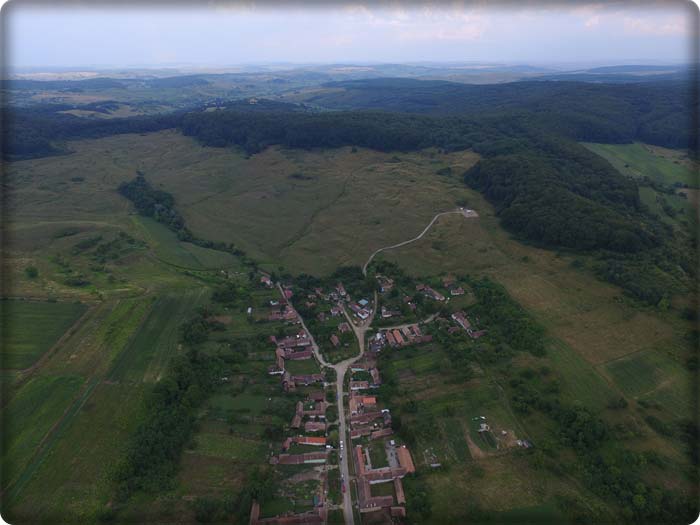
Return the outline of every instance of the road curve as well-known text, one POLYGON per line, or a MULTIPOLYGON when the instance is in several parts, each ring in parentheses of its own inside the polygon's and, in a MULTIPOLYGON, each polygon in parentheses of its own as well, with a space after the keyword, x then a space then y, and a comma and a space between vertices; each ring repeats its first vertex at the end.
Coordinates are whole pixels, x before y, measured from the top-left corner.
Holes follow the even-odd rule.
MULTIPOLYGON (((339 420, 339 435, 344 443, 344 449, 340 451, 341 457, 339 466, 346 490, 343 494, 343 512, 346 525, 354 525, 354 517, 352 505, 348 456, 349 444, 344 405, 344 378, 348 368, 363 356, 364 352, 365 335, 373 320, 376 311, 377 293, 374 293, 374 308, 370 317, 358 326, 356 326, 343 306, 343 311, 358 340, 359 351, 357 355, 336 364, 330 364, 324 358, 312 334, 308 329, 304 321, 292 304, 291 300, 287 300, 289 307, 294 310, 302 326, 310 338, 314 355, 322 367, 334 368, 336 374, 336 381, 337 401, 339 420)), ((285 297, 284 291, 281 285, 277 283, 278 288, 283 297, 285 297)))
POLYGON ((421 239, 429 230, 438 218, 444 215, 453 214, 460 214, 466 216, 465 211, 461 209, 448 211, 436 214, 430 222, 420 234, 414 238, 393 245, 380 248, 371 254, 364 266, 362 270, 364 275, 366 275, 367 268, 375 256, 381 252, 387 250, 398 248, 406 245, 421 239))

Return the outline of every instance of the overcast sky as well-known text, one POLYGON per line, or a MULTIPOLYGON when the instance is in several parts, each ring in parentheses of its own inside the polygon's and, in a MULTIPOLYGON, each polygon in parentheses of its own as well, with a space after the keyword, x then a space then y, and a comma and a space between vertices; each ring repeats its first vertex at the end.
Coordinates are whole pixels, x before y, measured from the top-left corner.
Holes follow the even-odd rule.
POLYGON ((3 9, 7 64, 12 68, 44 66, 130 66, 188 64, 206 66, 269 62, 388 62, 443 61, 518 63, 688 63, 694 9, 687 3, 633 4, 629 2, 582 3, 557 5, 540 2, 514 4, 463 2, 408 3, 404 2, 339 3, 329 7, 287 6, 262 2, 214 4, 198 7, 160 7, 152 3, 145 7, 85 7, 84 2, 55 3, 53 8, 16 0, 3 9))

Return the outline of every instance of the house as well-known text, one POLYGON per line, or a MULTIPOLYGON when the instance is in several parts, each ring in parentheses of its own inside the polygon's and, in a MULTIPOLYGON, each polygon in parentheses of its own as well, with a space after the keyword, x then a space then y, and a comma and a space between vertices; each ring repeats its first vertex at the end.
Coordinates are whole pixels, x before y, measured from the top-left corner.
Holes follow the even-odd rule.
POLYGON ((330 340, 334 347, 338 347, 340 343, 340 341, 336 334, 332 334, 330 338, 330 340))
POLYGON ((386 333, 386 337, 388 341, 391 346, 395 346, 397 343, 391 331, 387 331, 386 333))
POLYGON ((368 389, 369 385, 368 381, 350 381, 350 389, 351 391, 356 390, 361 390, 368 389))
POLYGON ((465 292, 463 288, 461 287, 453 287, 451 288, 450 289, 450 294, 453 296, 459 296, 464 295, 465 292))
POLYGON ((343 322, 338 326, 338 330, 342 333, 346 333, 351 331, 352 330, 350 326, 347 322, 343 322))
POLYGON ((372 433, 371 426, 367 425, 361 425, 359 426, 355 426, 350 432, 350 436, 351 440, 357 439, 363 436, 368 436, 372 433))
POLYGON ((399 330, 395 328, 392 332, 392 333, 397 345, 402 345, 405 343, 403 338, 399 330))
POLYGON ((302 445, 319 446, 324 446, 325 448, 326 442, 326 437, 299 437, 295 439, 297 443, 302 445))
POLYGON ((365 307, 369 304, 369 301, 363 298, 364 299, 359 300, 358 303, 360 306, 364 308, 365 307))
POLYGON ((476 339, 477 339, 481 337, 487 333, 487 331, 482 329, 482 330, 473 331, 469 334, 471 338, 476 339))
POLYGON ((328 403, 324 401, 315 402, 312 407, 303 410, 303 415, 313 417, 325 417, 325 413, 328 406, 328 403))
POLYGON ((372 382, 370 386, 373 387, 377 387, 382 384, 382 383, 379 371, 377 368, 373 368, 370 370, 370 374, 372 378, 372 382))
POLYGON ((314 402, 323 402, 325 399, 325 395, 323 391, 315 391, 317 392, 313 392, 308 395, 308 400, 314 402))
POLYGON ((393 430, 390 428, 384 428, 376 431, 372 431, 370 435, 370 440, 381 439, 389 436, 393 434, 393 430))
POLYGON ((304 386, 308 386, 315 383, 319 382, 323 382, 324 378, 323 374, 307 374, 305 375, 297 375, 291 376, 291 381, 295 384, 303 384, 304 386))
POLYGON ((338 283, 336 287, 336 289, 338 293, 341 297, 343 297, 347 296, 347 293, 342 283, 338 283))
POLYGON ((468 319, 462 311, 452 313, 451 318, 461 326, 464 330, 469 331, 471 330, 471 324, 468 319))
POLYGON ((325 422, 317 421, 309 421, 304 424, 304 428, 305 432, 325 432, 327 426, 325 422))
POLYGON ((355 452, 356 470, 358 476, 364 476, 366 469, 365 460, 361 445, 356 445, 354 452, 355 452))
POLYGON ((290 427, 293 428, 300 428, 301 422, 303 415, 303 403, 299 400, 296 405, 295 415, 292 420, 290 427))
MULTIPOLYGON (((360 415, 365 412, 365 407, 376 407, 376 398, 372 396, 360 396, 354 395, 350 397, 349 404, 349 408, 352 416, 360 415)), ((366 422, 368 422, 375 418, 373 414, 367 414, 371 416, 366 422)))
POLYGON ((410 452, 406 446, 402 445, 396 449, 399 462, 400 466, 405 469, 407 473, 411 473, 415 472, 415 468, 410 452))
POLYGON ((308 348, 300 350, 298 349, 289 349, 285 350, 285 359, 294 360, 305 360, 310 359, 313 355, 313 351, 308 348))
POLYGON ((296 390, 296 385, 290 373, 285 370, 282 376, 282 387, 285 392, 292 392, 296 390))
POLYGON ((327 453, 325 452, 315 452, 300 454, 281 454, 276 457, 272 457, 270 461, 271 464, 291 465, 306 464, 312 464, 325 463, 327 458, 327 453))
POLYGON ((324 322, 326 319, 326 314, 325 312, 321 312, 317 315, 317 319, 321 322, 324 322))
POLYGON ((394 282, 393 280, 385 276, 377 274, 376 277, 378 283, 380 287, 380 292, 383 293, 390 291, 393 288, 394 282))
POLYGON ((426 296, 435 300, 440 301, 444 301, 445 297, 444 296, 427 285, 420 284, 416 286, 417 291, 421 292, 426 296))
POLYGON ((264 285, 269 288, 273 288, 273 284, 269 276, 267 275, 262 275, 260 279, 260 283, 264 285))
POLYGON ((397 502, 400 506, 406 503, 406 500, 401 478, 394 478, 394 485, 396 496, 397 502))
POLYGON ((331 315, 335 317, 338 316, 342 315, 342 308, 338 306, 333 306, 331 309, 331 315))

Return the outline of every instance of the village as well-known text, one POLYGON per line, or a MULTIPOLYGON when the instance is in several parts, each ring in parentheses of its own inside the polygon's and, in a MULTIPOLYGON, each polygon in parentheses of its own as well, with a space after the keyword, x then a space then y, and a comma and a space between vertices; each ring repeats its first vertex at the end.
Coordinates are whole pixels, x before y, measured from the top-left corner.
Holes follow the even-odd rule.
MULTIPOLYGON (((289 415, 288 432, 278 451, 269 458, 269 463, 276 467, 290 466, 307 467, 320 480, 319 489, 313 498, 314 508, 301 514, 286 513, 261 519, 261 507, 256 501, 251 509, 250 524, 269 524, 321 523, 328 521, 329 513, 343 508, 347 523, 348 511, 341 502, 354 500, 351 512, 372 513, 375 519, 381 514, 386 522, 399 521, 406 516, 406 498, 402 479, 416 471, 412 452, 392 428, 391 407, 385 405, 378 394, 382 379, 377 363, 378 353, 431 342, 433 337, 425 328, 440 315, 436 313, 421 321, 381 327, 371 332, 370 327, 373 318, 405 320, 398 311, 394 312, 379 301, 395 290, 395 280, 379 273, 375 277, 379 294, 354 300, 341 281, 326 287, 318 286, 300 291, 289 284, 274 283, 268 274, 262 274, 259 285, 270 289, 279 288, 279 297, 269 301, 267 311, 258 316, 271 322, 283 322, 287 329, 284 335, 270 334, 267 341, 274 352, 274 362, 268 368, 268 375, 278 376, 281 390, 289 395, 303 395, 289 415), (356 337, 362 337, 361 346, 365 351, 348 359, 347 374, 335 378, 330 358, 356 337), (307 323, 323 334, 318 341, 308 329, 307 323), (339 484, 340 500, 329 498, 329 493, 338 493, 333 484, 339 484), (347 420, 347 432, 342 432, 342 423, 347 420), (300 309, 308 315, 306 320, 299 314, 300 309), (337 393, 347 391, 340 399, 337 393)), ((444 294, 425 283, 416 283, 413 297, 407 294, 400 298, 411 312, 422 299, 441 305, 465 295, 465 289, 449 276, 443 279, 444 294)), ((447 332, 463 331, 473 340, 486 334, 462 309, 449 314, 451 325, 447 332)), ((431 466, 440 465, 435 458, 431 466)))

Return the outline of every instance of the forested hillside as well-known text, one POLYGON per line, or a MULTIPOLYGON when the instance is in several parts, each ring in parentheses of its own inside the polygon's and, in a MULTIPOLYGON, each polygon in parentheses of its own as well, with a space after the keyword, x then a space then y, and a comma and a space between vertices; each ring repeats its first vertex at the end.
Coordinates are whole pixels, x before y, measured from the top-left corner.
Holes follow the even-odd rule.
POLYGON ((549 130, 580 140, 606 142, 629 142, 637 140, 669 147, 687 147, 691 140, 688 109, 692 100, 690 85, 685 81, 649 82, 634 84, 599 84, 576 82, 531 81, 479 86, 440 81, 422 81, 410 79, 373 79, 330 83, 325 85, 334 89, 309 97, 307 102, 334 109, 374 109, 440 115, 497 115, 504 112, 525 111, 532 122, 549 130))

